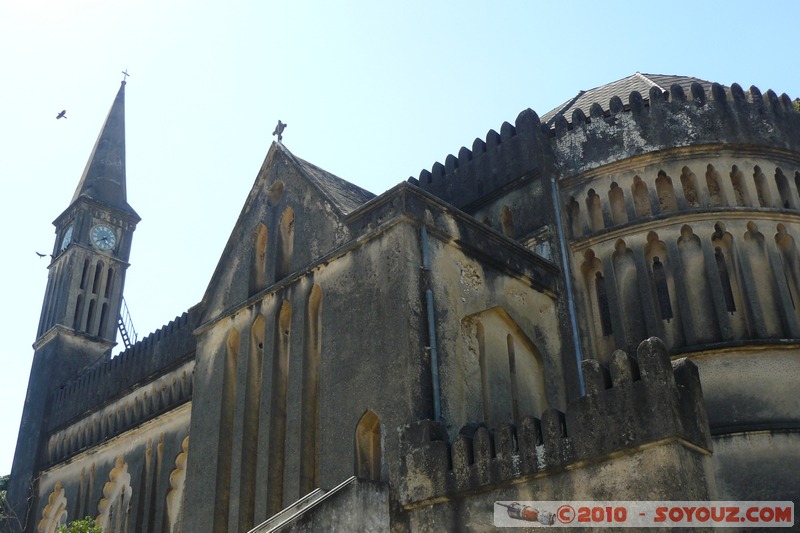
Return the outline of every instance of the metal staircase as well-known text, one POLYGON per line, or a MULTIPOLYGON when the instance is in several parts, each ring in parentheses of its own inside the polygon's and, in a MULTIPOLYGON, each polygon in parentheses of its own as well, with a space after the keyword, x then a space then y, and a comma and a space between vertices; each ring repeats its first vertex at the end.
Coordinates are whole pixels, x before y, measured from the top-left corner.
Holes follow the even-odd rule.
POLYGON ((118 318, 118 328, 122 338, 122 340, 126 348, 130 348, 137 340, 137 334, 134 328, 128 307, 123 296, 120 312, 120 316, 118 318))

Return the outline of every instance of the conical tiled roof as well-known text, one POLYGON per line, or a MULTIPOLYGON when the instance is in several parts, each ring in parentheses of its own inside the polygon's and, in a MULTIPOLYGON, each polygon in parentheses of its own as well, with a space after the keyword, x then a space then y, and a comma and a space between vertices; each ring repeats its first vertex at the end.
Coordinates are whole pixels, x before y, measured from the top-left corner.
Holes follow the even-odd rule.
POLYGON ((649 92, 652 87, 657 87, 666 92, 674 84, 680 85, 686 94, 691 94, 691 85, 698 82, 706 92, 710 91, 712 83, 695 77, 657 74, 646 74, 637 72, 630 76, 589 90, 581 91, 574 97, 558 107, 543 115, 541 119, 543 124, 552 125, 559 115, 563 115, 570 121, 573 110, 580 109, 587 115, 592 104, 597 103, 606 111, 609 107, 609 101, 614 96, 620 97, 626 106, 628 103, 628 97, 632 91, 638 91, 646 102, 649 98, 649 92))

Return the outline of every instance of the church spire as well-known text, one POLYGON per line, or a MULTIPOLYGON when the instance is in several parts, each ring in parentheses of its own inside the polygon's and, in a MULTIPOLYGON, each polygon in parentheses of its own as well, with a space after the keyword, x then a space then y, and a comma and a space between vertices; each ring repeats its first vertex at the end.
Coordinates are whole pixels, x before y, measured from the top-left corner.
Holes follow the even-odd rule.
POLYGON ((90 156, 78 186, 72 199, 72 204, 81 196, 90 198, 107 206, 131 213, 136 214, 132 207, 127 203, 126 192, 125 137, 125 120, 124 99, 126 82, 122 81, 118 92, 90 156))

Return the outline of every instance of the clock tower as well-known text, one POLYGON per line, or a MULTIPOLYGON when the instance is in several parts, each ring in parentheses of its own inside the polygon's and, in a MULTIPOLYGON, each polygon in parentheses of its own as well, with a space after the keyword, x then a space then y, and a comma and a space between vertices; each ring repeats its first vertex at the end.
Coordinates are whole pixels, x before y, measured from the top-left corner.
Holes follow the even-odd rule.
POLYGON ((19 529, 29 531, 36 518, 29 515, 35 503, 36 490, 34 473, 41 469, 43 443, 47 429, 50 393, 92 363, 109 357, 115 341, 133 232, 140 218, 127 202, 126 187, 124 98, 126 82, 123 80, 68 207, 54 222, 56 235, 36 340, 33 346, 35 351, 8 492, 9 502, 20 520, 19 529))

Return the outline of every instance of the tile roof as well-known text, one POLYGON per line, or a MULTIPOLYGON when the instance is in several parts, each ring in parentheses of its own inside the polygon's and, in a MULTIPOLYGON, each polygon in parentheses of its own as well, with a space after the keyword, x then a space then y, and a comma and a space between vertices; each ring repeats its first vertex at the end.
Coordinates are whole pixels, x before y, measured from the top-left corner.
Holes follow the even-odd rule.
POLYGON ((691 95, 690 86, 697 81, 706 91, 710 90, 712 83, 708 81, 697 78, 685 76, 650 74, 636 72, 635 74, 599 87, 580 92, 573 98, 542 116, 542 122, 551 126, 559 115, 564 115, 570 122, 573 109, 581 108, 588 116, 591 104, 598 103, 604 110, 608 110, 609 100, 614 96, 620 97, 626 106, 628 102, 629 96, 632 91, 637 91, 641 94, 645 101, 649 101, 649 90, 655 86, 665 91, 669 89, 672 84, 679 84, 687 95, 691 95))
POLYGON ((284 147, 284 152, 288 153, 309 178, 329 199, 343 214, 348 214, 374 197, 374 194, 316 166, 290 153, 284 147))

